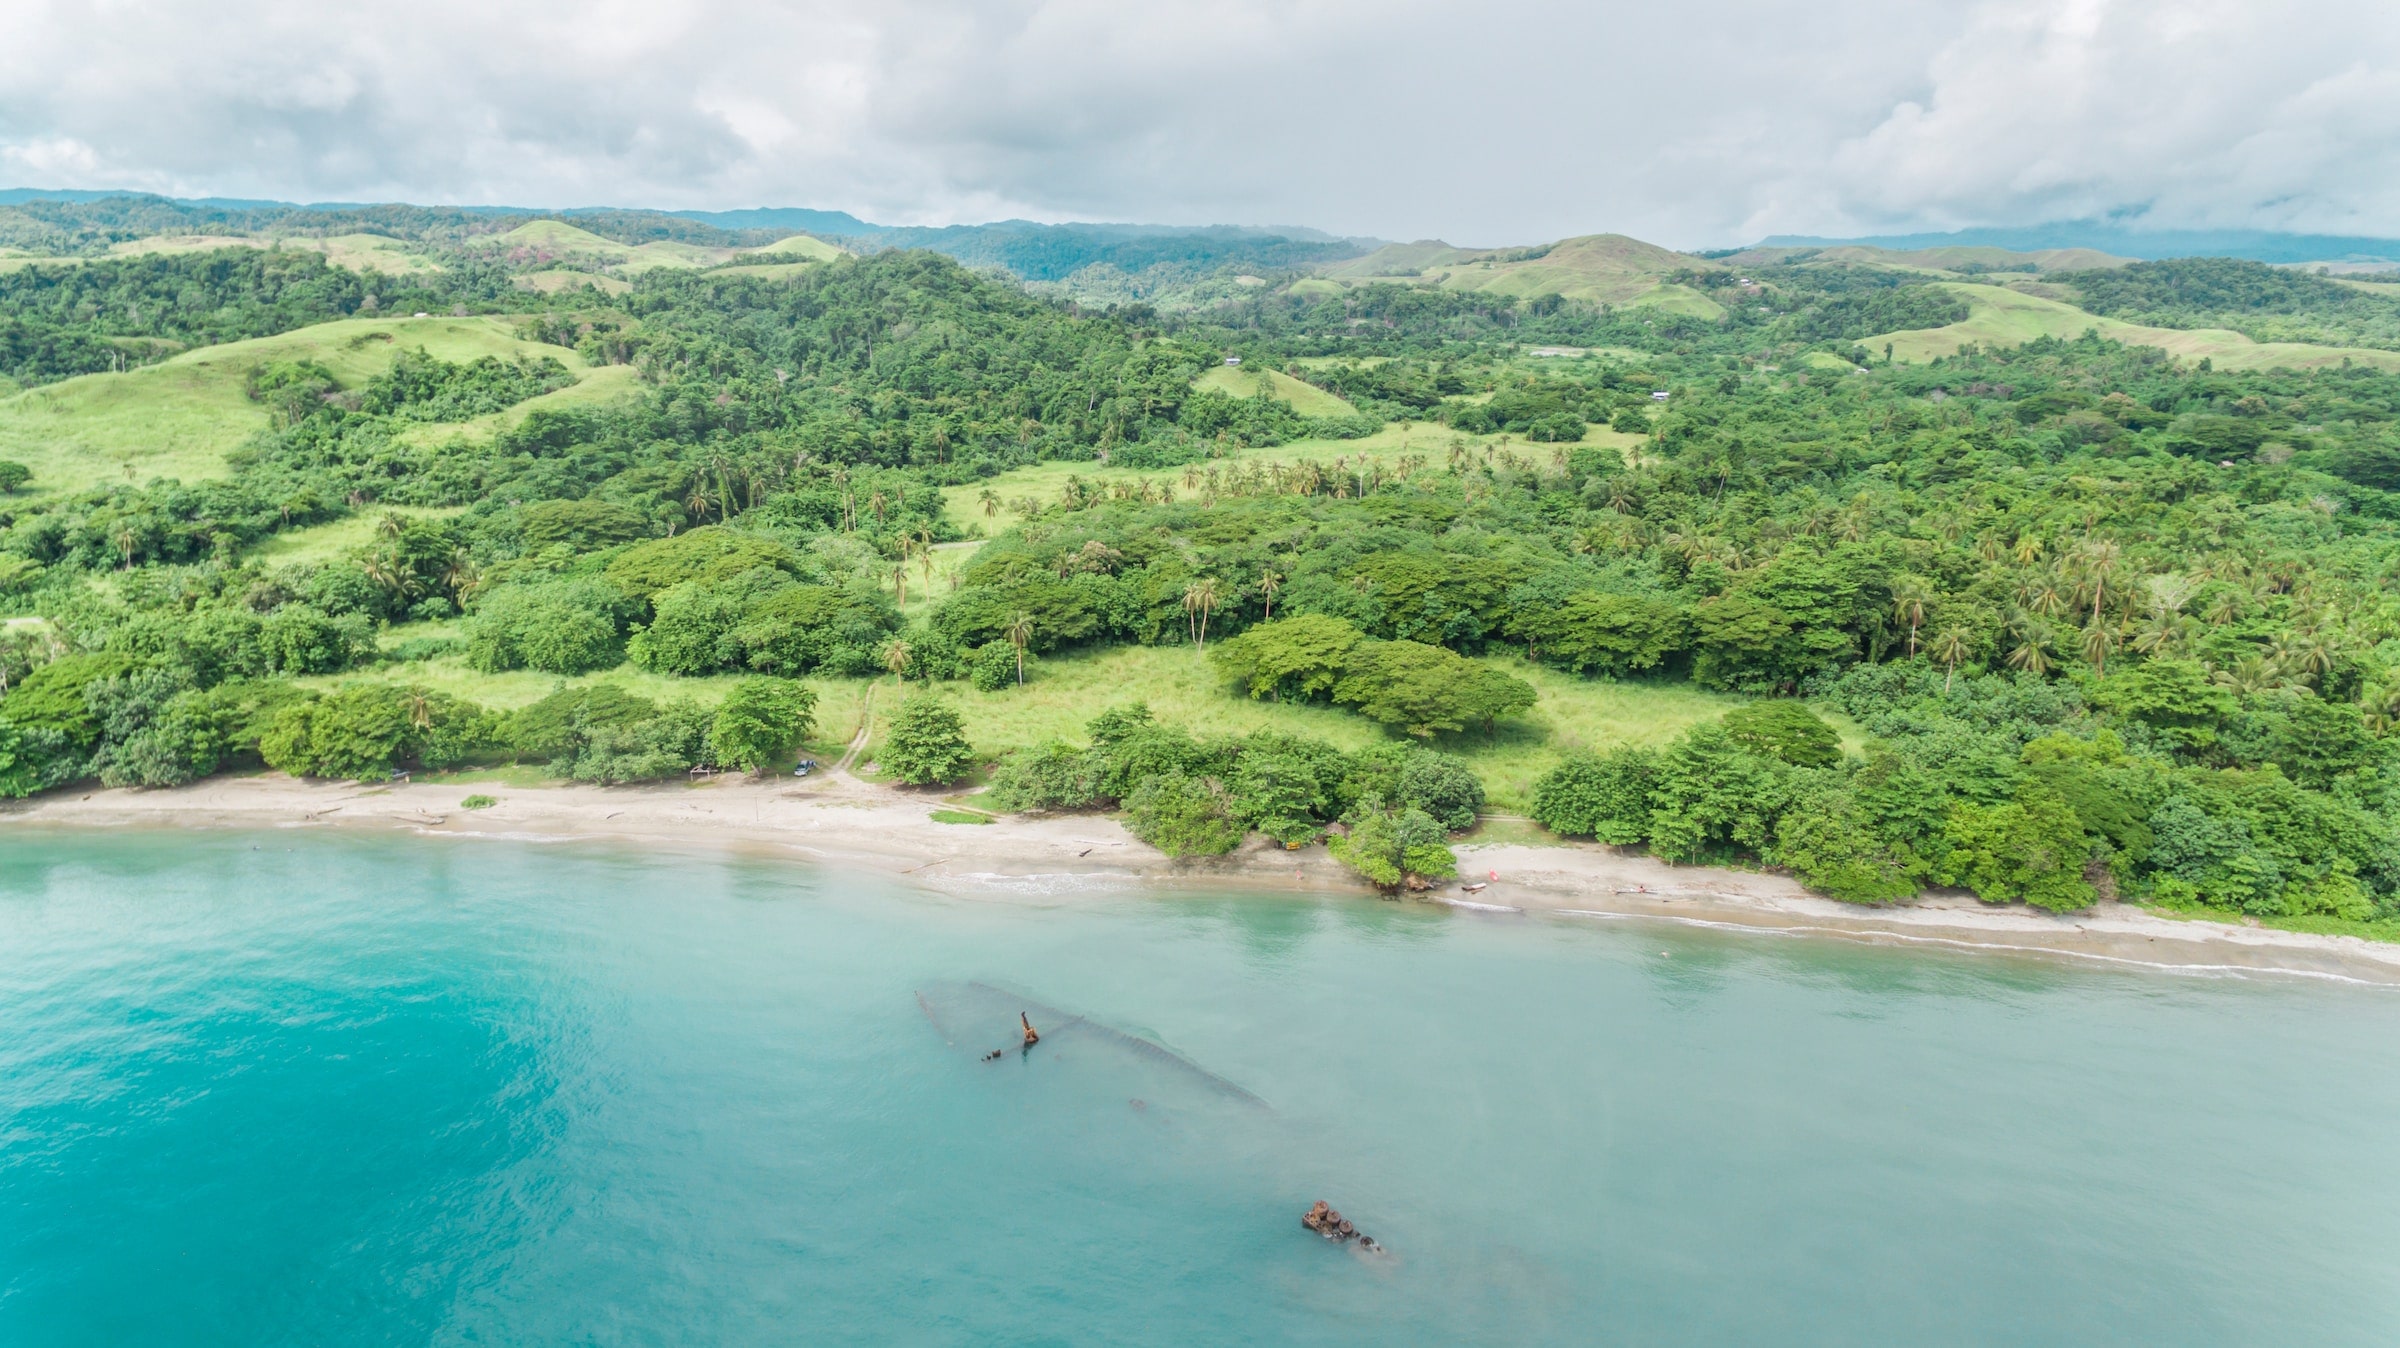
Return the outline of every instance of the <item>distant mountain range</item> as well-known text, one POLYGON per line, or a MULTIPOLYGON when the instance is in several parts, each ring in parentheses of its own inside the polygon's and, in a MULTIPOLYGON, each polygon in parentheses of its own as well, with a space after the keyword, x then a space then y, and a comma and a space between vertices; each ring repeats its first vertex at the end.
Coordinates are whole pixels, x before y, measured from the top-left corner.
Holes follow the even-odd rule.
POLYGON ((2151 230, 2103 220, 1843 239, 1779 234, 1747 248, 1684 254, 1618 235, 1594 235, 1509 248, 1461 249, 1435 239, 1403 244, 1294 226, 1196 226, 1095 222, 1048 224, 1018 219, 938 227, 884 225, 841 211, 794 207, 670 211, 600 206, 558 210, 496 205, 454 206, 168 197, 149 193, 0 188, 0 254, 87 255, 159 238, 382 236, 434 247, 463 247, 547 220, 567 222, 620 250, 670 244, 730 255, 805 233, 859 253, 905 247, 939 252, 1087 302, 1214 303, 1268 276, 1320 278, 1300 283, 1315 288, 1394 280, 1532 298, 1550 294, 1614 304, 1643 303, 1713 318, 1719 305, 1677 278, 1696 269, 1769 265, 1782 261, 1852 262, 1973 271, 2053 271, 2178 257, 2225 256, 2278 264, 2316 263, 2363 272, 2400 267, 2400 239, 2245 230, 2151 230))
POLYGON ((2400 239, 2245 230, 2148 230, 2089 220, 2020 227, 1971 229, 1950 232, 1844 238, 1780 235, 1763 240, 1757 247, 1818 247, 1863 246, 1905 252, 1954 247, 1992 247, 2016 252, 2085 249, 2142 260, 2203 256, 2233 257, 2278 264, 2317 262, 2400 262, 2400 239))

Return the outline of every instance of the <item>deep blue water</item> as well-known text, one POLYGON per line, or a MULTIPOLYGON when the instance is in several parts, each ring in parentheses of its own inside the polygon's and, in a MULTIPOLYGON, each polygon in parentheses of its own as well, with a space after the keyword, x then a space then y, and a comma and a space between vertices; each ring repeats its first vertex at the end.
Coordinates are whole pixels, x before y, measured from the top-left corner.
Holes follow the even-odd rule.
POLYGON ((2217 979, 1624 924, 1485 917, 1366 900, 1024 893, 962 900, 759 858, 325 833, 105 833, 0 831, 0 1344, 1103 1343, 2391 1343, 2400 1340, 2400 993, 2280 978, 2217 979), (1394 1249, 1381 1261, 1323 1244, 1296 1223, 1323 1196, 1394 1249), (977 1057, 1014 1041, 1020 1005, 1077 1013, 1030 1056, 977 1057))

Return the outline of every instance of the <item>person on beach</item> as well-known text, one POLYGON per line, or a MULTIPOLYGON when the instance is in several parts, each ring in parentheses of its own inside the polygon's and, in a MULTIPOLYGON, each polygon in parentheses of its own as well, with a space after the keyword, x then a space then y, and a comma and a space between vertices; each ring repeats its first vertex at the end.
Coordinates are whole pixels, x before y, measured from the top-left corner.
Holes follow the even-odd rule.
POLYGON ((1040 1037, 1024 1012, 1020 1012, 1020 1018, 1023 1029, 1023 1049, 1028 1051, 1038 1043, 1040 1037))

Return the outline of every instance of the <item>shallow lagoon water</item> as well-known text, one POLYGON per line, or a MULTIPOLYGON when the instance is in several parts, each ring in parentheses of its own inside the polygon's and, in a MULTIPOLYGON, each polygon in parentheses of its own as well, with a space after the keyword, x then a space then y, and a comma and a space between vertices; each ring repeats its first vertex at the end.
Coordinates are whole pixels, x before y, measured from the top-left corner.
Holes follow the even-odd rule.
POLYGON ((2400 992, 2296 979, 2203 977, 1637 924, 1501 917, 1355 899, 1147 894, 955 898, 759 857, 328 833, 13 832, 0 839, 0 1343, 1596 1343, 2389 1343, 2400 1337, 2400 992), (1067 1028, 1027 1056, 1014 1052, 1014 1000, 1083 1016, 1177 1055, 1067 1028), (1394 1250, 1380 1261, 1322 1243, 1296 1221, 1321 1196, 1394 1250))

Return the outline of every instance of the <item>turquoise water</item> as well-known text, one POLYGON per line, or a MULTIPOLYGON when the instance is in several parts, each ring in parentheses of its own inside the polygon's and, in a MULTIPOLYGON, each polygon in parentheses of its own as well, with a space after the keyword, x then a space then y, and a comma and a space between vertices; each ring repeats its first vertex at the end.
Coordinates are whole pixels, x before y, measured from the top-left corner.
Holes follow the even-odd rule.
POLYGON ((2209 979, 1639 925, 1501 918, 1349 899, 1014 894, 964 901, 755 858, 325 834, 114 834, 0 834, 0 1344, 1509 1343, 2389 1343, 2400 1337, 2400 992, 2284 979, 2209 979), (1303 1233, 1297 1215, 1323 1196, 1395 1251, 1367 1259, 1303 1233), (1019 1002, 1079 1013, 1030 1056, 977 1057, 1013 1040, 1019 1002))

